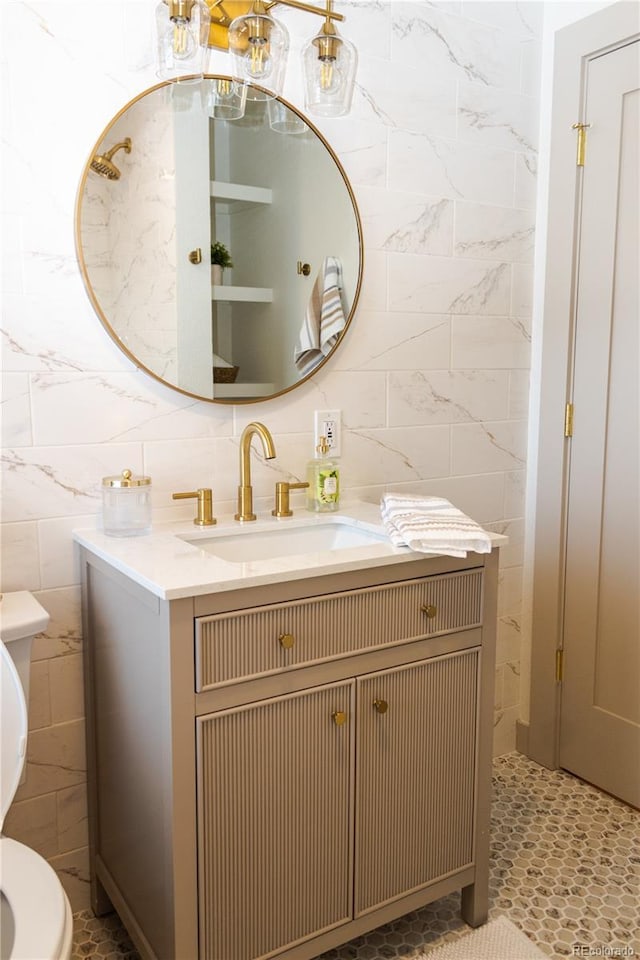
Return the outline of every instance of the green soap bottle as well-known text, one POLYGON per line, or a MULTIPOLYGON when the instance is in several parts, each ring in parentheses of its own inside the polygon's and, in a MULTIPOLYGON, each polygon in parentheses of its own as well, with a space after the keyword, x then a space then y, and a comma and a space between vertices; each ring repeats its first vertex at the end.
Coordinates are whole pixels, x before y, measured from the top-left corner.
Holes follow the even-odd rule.
POLYGON ((338 510, 340 489, 339 476, 339 467, 336 461, 329 457, 329 447, 325 437, 320 437, 316 452, 316 457, 307 464, 307 478, 309 485, 307 493, 307 509, 314 512, 329 512, 338 510))

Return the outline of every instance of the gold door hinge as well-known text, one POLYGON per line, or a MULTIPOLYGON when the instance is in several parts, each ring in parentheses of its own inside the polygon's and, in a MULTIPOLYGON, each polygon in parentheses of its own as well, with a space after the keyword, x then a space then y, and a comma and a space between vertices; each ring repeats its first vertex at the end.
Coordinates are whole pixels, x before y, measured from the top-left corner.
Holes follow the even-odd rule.
POLYGON ((592 124, 576 122, 572 125, 572 129, 578 130, 577 143, 577 147, 576 166, 583 167, 585 163, 586 147, 586 131, 592 124))
POLYGON ((574 407, 573 403, 567 402, 565 410, 564 433, 564 437, 573 437, 574 412, 574 407))
POLYGON ((556 683, 560 685, 563 681, 564 667, 564 653, 563 649, 558 648, 560 649, 556 649, 556 660, 555 669, 556 683))

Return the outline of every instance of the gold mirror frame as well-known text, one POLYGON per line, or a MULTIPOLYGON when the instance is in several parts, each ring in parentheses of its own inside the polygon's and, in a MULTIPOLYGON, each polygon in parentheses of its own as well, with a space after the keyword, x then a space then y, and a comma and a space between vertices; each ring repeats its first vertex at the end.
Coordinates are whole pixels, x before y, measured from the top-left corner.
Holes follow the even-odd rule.
MULTIPOLYGON (((95 312, 106 331, 117 346, 137 368, 159 382, 183 395, 207 402, 231 405, 238 405, 261 402, 281 396, 293 390, 314 376, 333 355, 342 342, 354 316, 359 299, 363 277, 364 257, 362 224, 355 196, 345 171, 336 154, 323 135, 303 113, 282 97, 274 98, 299 118, 317 138, 333 161, 347 192, 353 213, 358 242, 358 264, 355 288, 344 326, 330 352, 317 363, 311 371, 280 390, 262 396, 250 397, 208 397, 184 388, 168 380, 144 364, 128 347, 113 327, 103 310, 91 282, 82 243, 82 205, 91 164, 113 137, 110 132, 118 121, 138 102, 162 88, 174 86, 179 80, 164 81, 144 90, 125 104, 104 128, 94 145, 85 164, 76 196, 75 215, 75 246, 78 263, 85 288, 95 312)), ((231 78, 218 74, 205 74, 204 81, 227 80, 231 78)), ((128 153, 128 148, 123 142, 116 146, 128 153)), ((304 264, 304 272, 306 277, 308 264, 304 264)))

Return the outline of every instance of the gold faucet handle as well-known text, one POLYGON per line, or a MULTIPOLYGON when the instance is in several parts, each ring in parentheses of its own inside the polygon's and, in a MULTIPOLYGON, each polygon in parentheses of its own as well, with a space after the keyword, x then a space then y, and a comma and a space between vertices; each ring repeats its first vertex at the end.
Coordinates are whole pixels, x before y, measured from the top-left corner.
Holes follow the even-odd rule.
POLYGON ((216 525, 217 521, 213 515, 213 496, 211 488, 200 488, 194 491, 172 493, 172 499, 176 500, 183 499, 197 499, 197 515, 193 522, 197 525, 202 526, 216 525))
POLYGON ((292 516, 293 512, 290 507, 290 500, 289 495, 291 490, 298 489, 303 489, 309 486, 309 482, 301 482, 291 483, 284 481, 278 481, 275 487, 275 508, 271 514, 276 517, 285 517, 292 516))

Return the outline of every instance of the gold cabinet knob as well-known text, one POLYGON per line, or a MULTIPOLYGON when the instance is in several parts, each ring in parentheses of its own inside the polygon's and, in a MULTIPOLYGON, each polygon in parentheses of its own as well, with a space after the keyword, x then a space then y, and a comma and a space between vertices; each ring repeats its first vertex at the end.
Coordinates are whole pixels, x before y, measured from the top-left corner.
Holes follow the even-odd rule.
POLYGON ((421 611, 429 618, 435 618, 437 614, 437 606, 430 604, 423 604, 421 607, 421 611))
POLYGON ((189 262, 195 265, 202 263, 202 251, 199 247, 189 252, 188 256, 189 262))
POLYGON ((332 714, 332 718, 334 722, 337 726, 341 726, 345 724, 347 719, 347 713, 343 711, 334 711, 332 714))
POLYGON ((388 702, 382 699, 376 699, 373 701, 373 705, 376 711, 381 714, 385 714, 388 709, 388 702))
POLYGON ((294 636, 288 633, 280 634, 279 641, 282 648, 288 650, 292 648, 295 644, 295 640, 294 636))

